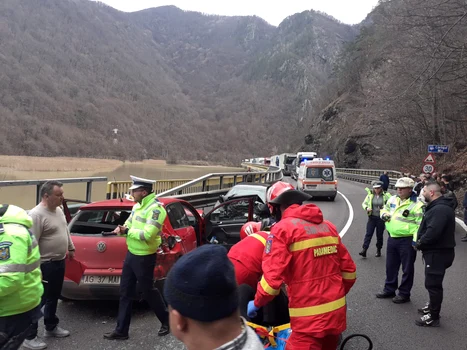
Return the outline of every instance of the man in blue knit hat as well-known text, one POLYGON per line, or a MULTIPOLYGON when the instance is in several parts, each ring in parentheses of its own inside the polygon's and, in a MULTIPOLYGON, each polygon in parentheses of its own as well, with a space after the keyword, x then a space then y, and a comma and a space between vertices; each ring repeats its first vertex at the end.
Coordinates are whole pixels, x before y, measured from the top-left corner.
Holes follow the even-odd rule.
POLYGON ((262 350, 263 346, 254 331, 247 326, 244 319, 240 317, 238 306, 238 294, 234 268, 227 256, 227 252, 224 247, 215 245, 205 245, 181 257, 170 271, 165 282, 164 295, 169 306, 169 316, 170 328, 174 336, 181 340, 189 350, 262 350))

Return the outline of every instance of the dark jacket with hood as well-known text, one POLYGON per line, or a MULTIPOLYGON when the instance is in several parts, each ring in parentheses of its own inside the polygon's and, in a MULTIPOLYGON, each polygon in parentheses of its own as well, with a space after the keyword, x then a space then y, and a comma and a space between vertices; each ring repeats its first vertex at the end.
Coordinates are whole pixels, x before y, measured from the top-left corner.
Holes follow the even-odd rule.
POLYGON ((455 232, 455 216, 454 211, 451 206, 450 200, 442 196, 427 205, 425 213, 418 232, 417 248, 424 252, 429 251, 447 249, 452 249, 456 246, 454 234, 455 232))

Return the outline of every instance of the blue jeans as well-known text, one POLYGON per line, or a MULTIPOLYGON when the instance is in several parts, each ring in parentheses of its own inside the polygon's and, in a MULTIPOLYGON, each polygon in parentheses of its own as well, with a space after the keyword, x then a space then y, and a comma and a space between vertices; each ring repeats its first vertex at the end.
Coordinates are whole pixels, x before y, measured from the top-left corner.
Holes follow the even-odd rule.
POLYGON ((377 249, 381 249, 383 246, 383 235, 385 227, 385 224, 383 220, 377 216, 369 216, 366 228, 366 234, 364 239, 363 248, 368 249, 370 245, 375 229, 376 229, 376 240, 377 238, 376 245, 377 249))
MULTIPOLYGON (((60 297, 65 273, 65 259, 58 261, 49 261, 41 264, 42 277, 43 281, 47 281, 47 283, 43 283, 44 291, 41 302, 41 307, 44 306, 44 323, 46 331, 53 331, 59 322, 59 318, 56 315, 58 301, 60 297)), ((32 325, 31 331, 26 338, 29 340, 33 339, 37 336, 38 328, 38 324, 37 322, 32 325)))

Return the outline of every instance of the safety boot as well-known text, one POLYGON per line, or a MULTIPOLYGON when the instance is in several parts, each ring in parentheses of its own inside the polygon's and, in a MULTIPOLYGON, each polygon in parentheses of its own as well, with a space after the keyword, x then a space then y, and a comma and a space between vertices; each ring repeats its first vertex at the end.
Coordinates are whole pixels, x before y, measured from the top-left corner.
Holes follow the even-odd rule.
POLYGON ((359 255, 363 257, 364 258, 365 258, 368 256, 366 255, 367 249, 363 248, 363 249, 360 253, 359 251, 359 255))
POLYGON ((381 257, 381 249, 377 249, 377 251, 375 255, 375 257, 381 257))

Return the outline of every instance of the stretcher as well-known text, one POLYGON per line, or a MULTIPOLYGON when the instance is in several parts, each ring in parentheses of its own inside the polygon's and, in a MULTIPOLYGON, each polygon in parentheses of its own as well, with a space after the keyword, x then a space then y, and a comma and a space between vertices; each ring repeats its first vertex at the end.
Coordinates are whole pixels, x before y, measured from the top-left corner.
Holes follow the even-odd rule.
MULTIPOLYGON (((290 327, 290 324, 286 324, 274 327, 267 327, 249 322, 246 323, 254 330, 261 340, 266 350, 286 350, 287 341, 292 331, 290 327)), ((367 335, 361 334, 352 334, 342 339, 338 348, 340 350, 345 350, 345 346, 350 340, 354 338, 361 337, 367 340, 369 345, 367 349, 372 350, 373 348, 373 344, 371 340, 367 335)))

